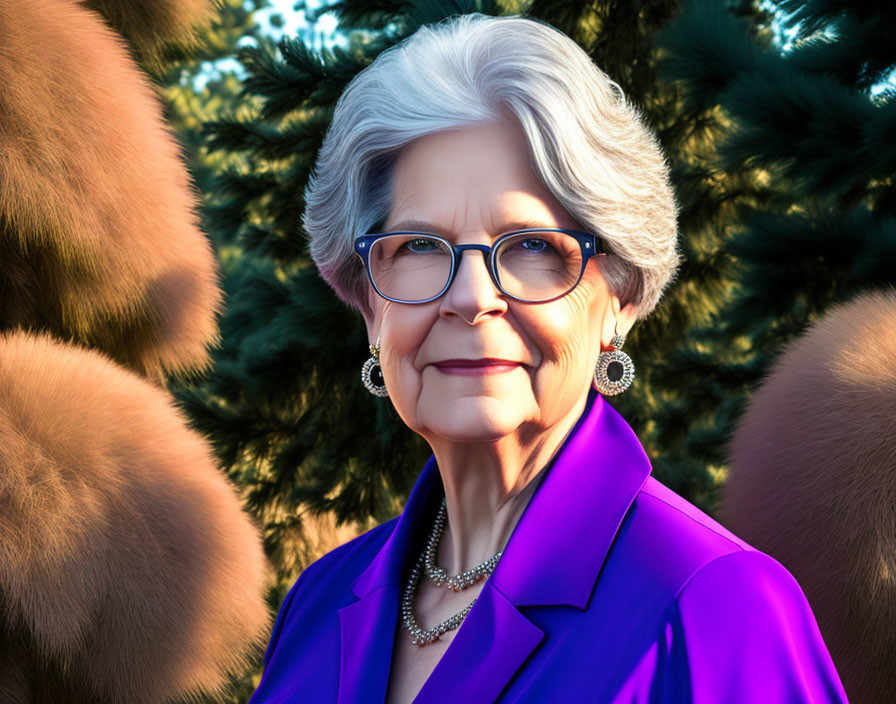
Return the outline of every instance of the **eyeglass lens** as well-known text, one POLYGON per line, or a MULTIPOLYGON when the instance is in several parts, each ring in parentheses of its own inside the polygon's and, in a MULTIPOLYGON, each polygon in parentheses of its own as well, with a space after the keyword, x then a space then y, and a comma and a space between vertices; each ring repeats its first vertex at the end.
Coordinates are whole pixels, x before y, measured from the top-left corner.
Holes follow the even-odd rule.
MULTIPOLYGON (((564 294, 575 285, 582 271, 582 252, 577 240, 561 232, 537 231, 510 236, 501 241, 495 254, 495 264, 497 279, 506 293, 520 299, 533 302, 549 300, 564 294)), ((445 287, 451 275, 452 252, 443 241, 423 234, 412 233, 391 235, 374 240, 369 253, 369 262, 371 275, 377 287, 384 296, 405 301, 422 301, 438 295, 445 287)))

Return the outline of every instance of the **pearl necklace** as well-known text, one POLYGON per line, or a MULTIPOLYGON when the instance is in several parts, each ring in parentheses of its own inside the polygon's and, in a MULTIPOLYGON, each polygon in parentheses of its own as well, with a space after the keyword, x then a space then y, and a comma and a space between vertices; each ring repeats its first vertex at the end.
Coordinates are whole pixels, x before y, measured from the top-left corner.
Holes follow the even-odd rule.
POLYGON ((454 591, 460 591, 491 575, 503 551, 498 553, 481 564, 454 577, 448 577, 447 571, 436 566, 435 559, 447 519, 446 499, 443 498, 435 523, 424 551, 414 566, 405 589, 402 601, 402 614, 404 623, 412 638, 412 644, 422 646, 438 640, 442 634, 459 626, 474 605, 478 597, 473 599, 463 610, 429 629, 421 629, 413 615, 413 601, 423 568, 438 587, 447 583, 448 587, 454 591))

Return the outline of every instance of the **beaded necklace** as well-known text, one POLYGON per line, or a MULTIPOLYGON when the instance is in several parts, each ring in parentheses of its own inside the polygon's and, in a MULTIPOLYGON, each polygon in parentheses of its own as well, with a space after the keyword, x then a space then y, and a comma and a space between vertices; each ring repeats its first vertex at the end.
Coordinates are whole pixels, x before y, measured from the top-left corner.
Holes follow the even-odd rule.
POLYGON ((424 629, 419 626, 413 614, 413 602, 421 574, 424 570, 437 586, 447 585, 449 589, 457 592, 465 589, 492 574, 503 551, 498 553, 481 564, 455 576, 449 577, 446 570, 437 566, 435 560, 447 520, 447 509, 446 500, 444 496, 441 505, 424 551, 415 563, 404 591, 402 602, 402 613, 403 621, 410 634, 413 644, 422 646, 438 640, 443 633, 459 627, 479 597, 473 599, 463 610, 429 629, 424 629))

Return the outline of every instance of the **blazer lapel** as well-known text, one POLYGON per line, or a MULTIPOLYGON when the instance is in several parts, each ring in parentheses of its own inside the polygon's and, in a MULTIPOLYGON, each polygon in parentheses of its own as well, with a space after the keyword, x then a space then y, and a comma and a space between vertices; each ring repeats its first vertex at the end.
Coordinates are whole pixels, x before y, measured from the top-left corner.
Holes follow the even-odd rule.
POLYGON ((487 582, 454 638, 414 701, 419 702, 463 702, 467 704, 494 702, 501 691, 544 637, 544 632, 534 624, 491 584, 487 582))
POLYGON ((398 619, 399 585, 386 585, 366 595, 359 601, 339 610, 340 626, 340 670, 338 704, 358 704, 362 702, 383 703, 386 696, 396 624, 398 619))
MULTIPOLYGON (((566 605, 585 609, 616 534, 630 506, 650 472, 650 462, 631 428, 593 388, 583 413, 562 444, 523 513, 496 568, 451 643, 414 702, 462 701, 467 704, 493 702, 546 636, 520 609, 525 606, 566 605)), ((388 541, 352 586, 360 600, 339 610, 342 641, 339 704, 385 701, 396 626, 399 620, 399 597, 406 569, 421 550, 429 524, 444 493, 436 462, 430 457, 388 541)))
POLYGON ((556 454, 553 463, 525 509, 492 576, 495 587, 517 606, 563 604, 586 609, 600 571, 623 520, 651 471, 649 459, 632 429, 604 398, 592 389, 584 412, 556 454))

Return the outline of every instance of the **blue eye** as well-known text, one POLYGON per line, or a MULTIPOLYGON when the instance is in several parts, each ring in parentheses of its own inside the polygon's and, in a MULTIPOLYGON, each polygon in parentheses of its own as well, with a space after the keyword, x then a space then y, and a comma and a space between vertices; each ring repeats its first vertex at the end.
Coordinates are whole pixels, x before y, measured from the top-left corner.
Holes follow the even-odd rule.
POLYGON ((534 238, 530 238, 523 240, 522 244, 525 249, 535 252, 542 252, 547 250, 550 246, 544 239, 534 238))
POLYGON ((405 243, 403 247, 408 249, 411 253, 426 253, 435 251, 439 249, 439 243, 434 240, 426 238, 416 238, 405 243))

